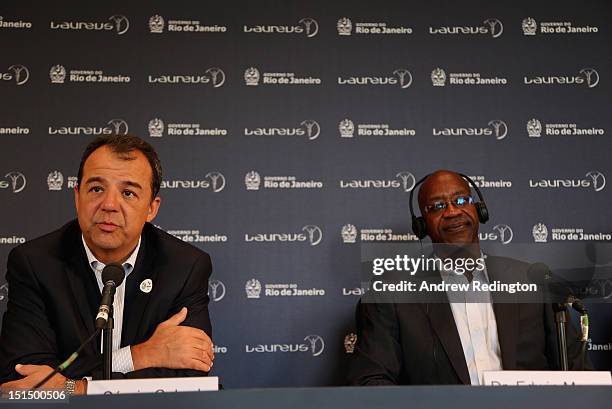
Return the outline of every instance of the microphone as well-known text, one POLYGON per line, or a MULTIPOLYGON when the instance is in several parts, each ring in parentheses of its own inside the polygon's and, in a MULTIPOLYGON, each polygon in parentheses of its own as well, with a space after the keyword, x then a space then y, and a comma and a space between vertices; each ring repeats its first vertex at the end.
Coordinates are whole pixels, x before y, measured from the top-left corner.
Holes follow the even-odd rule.
POLYGON ((554 296, 554 302, 564 304, 568 304, 581 315, 580 319, 581 333, 581 341, 588 341, 589 323, 588 312, 581 299, 574 295, 572 287, 576 287, 572 283, 558 276, 554 275, 546 264, 542 263, 534 263, 529 268, 527 274, 529 280, 539 285, 544 285, 546 294, 554 296))
POLYGON ((101 329, 97 328, 95 332, 85 341, 81 344, 77 350, 73 353, 63 362, 59 365, 44 378, 31 388, 30 391, 33 391, 39 388, 48 382, 53 376, 59 372, 64 370, 68 367, 78 358, 80 353, 89 342, 90 342, 100 333, 101 329))
POLYGON ((105 326, 108 321, 113 302, 114 296, 116 289, 123 281, 125 277, 125 273, 123 267, 117 263, 112 263, 104 267, 102 274, 102 281, 104 284, 101 303, 96 318, 96 331, 86 340, 80 345, 78 349, 52 371, 44 378, 29 390, 34 391, 45 384, 57 373, 64 370, 72 364, 78 357, 83 348, 97 336, 105 326))
POLYGON ((112 308, 116 288, 122 283, 125 277, 125 272, 122 266, 117 263, 112 263, 105 266, 102 272, 102 281, 104 286, 102 292, 102 297, 96 320, 96 328, 100 329, 104 328, 109 318, 109 314, 112 308))

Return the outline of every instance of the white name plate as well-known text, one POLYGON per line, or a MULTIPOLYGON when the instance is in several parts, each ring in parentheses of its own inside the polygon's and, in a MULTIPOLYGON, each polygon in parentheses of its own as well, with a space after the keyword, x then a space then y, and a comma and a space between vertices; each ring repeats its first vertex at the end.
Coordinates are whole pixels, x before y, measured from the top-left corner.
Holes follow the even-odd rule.
POLYGON ((118 394, 151 393, 182 392, 207 391, 217 391, 219 387, 218 377, 183 377, 181 378, 161 378, 139 379, 102 380, 94 381, 88 381, 87 386, 87 395, 118 394))
POLYGON ((483 373, 484 385, 497 386, 545 385, 612 385, 611 373, 608 371, 487 371, 483 373))

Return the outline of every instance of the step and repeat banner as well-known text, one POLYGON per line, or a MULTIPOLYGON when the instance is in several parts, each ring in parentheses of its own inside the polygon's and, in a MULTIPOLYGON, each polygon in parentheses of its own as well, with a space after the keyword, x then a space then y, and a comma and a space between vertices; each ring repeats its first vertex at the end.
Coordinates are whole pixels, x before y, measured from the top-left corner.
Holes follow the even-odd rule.
MULTIPOLYGON (((530 244, 535 251, 560 242, 612 242, 610 163, 612 128, 611 6, 605 1, 497 1, 397 1, 369 2, 341 1, 147 2, 113 3, 20 1, 0 4, 0 265, 14 246, 55 229, 75 217, 73 192, 82 148, 96 135, 132 133, 143 137, 157 149, 163 164, 162 204, 156 226, 210 253, 214 268, 209 290, 216 349, 215 373, 227 387, 338 385, 344 383, 345 364, 354 344, 354 309, 360 294, 360 248, 363 243, 413 242, 407 200, 416 180, 441 167, 472 175, 485 196, 492 219, 480 228, 482 244, 530 244)), ((612 370, 612 311, 607 304, 592 305, 589 353, 598 368, 612 370)), ((5 311, 8 289, 4 272, 0 273, 0 314, 5 311)), ((612 283, 601 282, 601 292, 612 294, 612 283)))

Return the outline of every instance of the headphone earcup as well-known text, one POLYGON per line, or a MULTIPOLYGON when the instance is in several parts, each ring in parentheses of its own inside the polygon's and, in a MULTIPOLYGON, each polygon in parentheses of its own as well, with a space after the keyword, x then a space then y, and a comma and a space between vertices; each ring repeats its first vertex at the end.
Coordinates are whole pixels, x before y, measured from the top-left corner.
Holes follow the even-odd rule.
POLYGON ((422 239, 424 238, 428 235, 426 223, 423 217, 417 217, 413 216, 412 221, 412 229, 414 234, 416 235, 418 239, 422 239))
POLYGON ((482 224, 486 223, 489 219, 489 215, 488 210, 485 203, 483 202, 480 202, 476 203, 476 208, 479 219, 479 220, 482 224))

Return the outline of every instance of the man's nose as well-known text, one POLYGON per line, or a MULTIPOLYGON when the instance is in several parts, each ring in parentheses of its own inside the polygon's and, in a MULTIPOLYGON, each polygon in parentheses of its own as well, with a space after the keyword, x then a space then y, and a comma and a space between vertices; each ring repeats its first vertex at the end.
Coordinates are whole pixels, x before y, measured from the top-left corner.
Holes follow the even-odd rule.
POLYGON ((107 189, 105 193, 102 204, 102 210, 109 211, 116 211, 118 206, 119 193, 111 189, 107 189))
POLYGON ((444 210, 444 217, 454 217, 460 215, 461 215, 461 211, 457 205, 451 201, 447 203, 447 207, 444 210))

